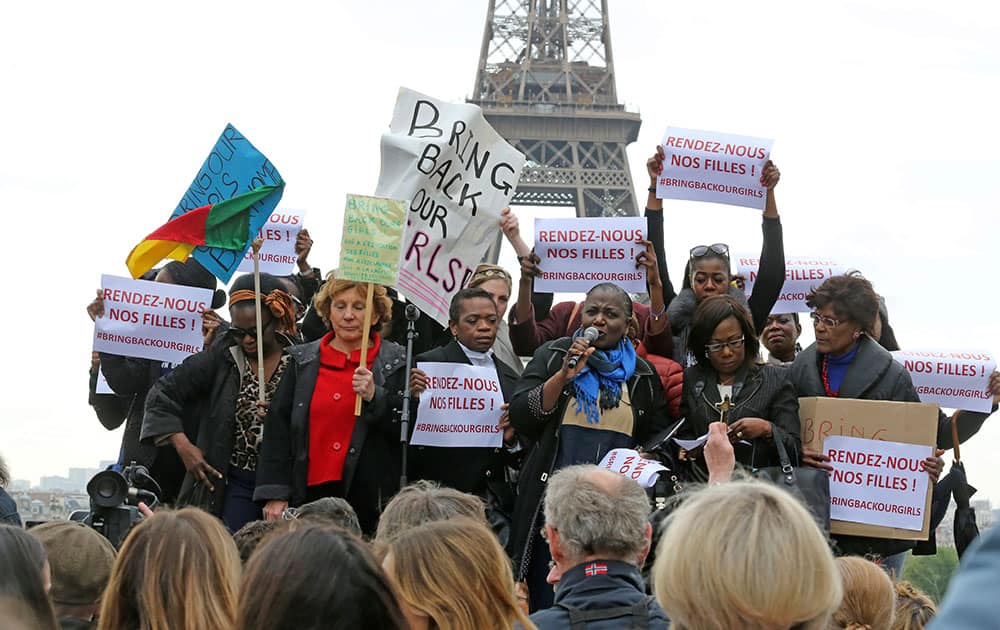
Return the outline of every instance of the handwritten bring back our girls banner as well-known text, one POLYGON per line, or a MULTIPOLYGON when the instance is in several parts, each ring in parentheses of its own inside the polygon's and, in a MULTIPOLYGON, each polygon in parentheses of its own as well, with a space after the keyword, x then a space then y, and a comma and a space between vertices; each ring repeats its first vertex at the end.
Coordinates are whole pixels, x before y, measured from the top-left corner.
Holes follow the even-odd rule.
POLYGON ((510 145, 488 124, 479 106, 447 103, 401 87, 388 133, 383 135, 381 143, 382 167, 375 196, 408 200, 406 231, 404 235, 397 288, 411 301, 443 325, 447 325, 450 299, 463 286, 498 235, 500 212, 510 203, 525 160, 524 156, 510 145))

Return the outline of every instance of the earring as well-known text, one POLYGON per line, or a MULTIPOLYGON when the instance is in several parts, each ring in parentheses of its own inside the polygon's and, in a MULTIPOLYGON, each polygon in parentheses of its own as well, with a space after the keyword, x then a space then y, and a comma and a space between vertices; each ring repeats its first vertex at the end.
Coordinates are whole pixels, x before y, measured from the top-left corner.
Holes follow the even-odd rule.
POLYGON ((855 340, 859 339, 861 333, 856 331, 853 335, 853 337, 855 340))

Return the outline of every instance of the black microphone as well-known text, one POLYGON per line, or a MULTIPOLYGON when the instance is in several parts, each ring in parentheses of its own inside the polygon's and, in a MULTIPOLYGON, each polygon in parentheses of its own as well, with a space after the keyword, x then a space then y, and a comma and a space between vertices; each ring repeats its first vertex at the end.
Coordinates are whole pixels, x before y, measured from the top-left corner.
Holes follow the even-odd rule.
POLYGON ((409 321, 415 321, 419 318, 420 312, 418 308, 414 304, 410 303, 405 306, 405 318, 409 321))
MULTIPOLYGON (((592 344, 599 336, 600 333, 598 329, 594 327, 589 327, 583 331, 582 338, 588 342, 588 345, 592 344)), ((570 369, 574 369, 580 361, 582 355, 575 355, 570 358, 567 367, 570 369)))

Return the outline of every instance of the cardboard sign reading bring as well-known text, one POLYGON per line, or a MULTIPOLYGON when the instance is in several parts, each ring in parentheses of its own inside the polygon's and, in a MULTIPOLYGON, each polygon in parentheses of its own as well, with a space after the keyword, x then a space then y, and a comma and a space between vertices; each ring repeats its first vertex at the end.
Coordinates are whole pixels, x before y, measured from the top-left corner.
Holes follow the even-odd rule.
MULTIPOLYGON (((938 411, 937 405, 918 403, 829 398, 825 397, 808 397, 799 399, 803 447, 824 453, 824 443, 832 437, 843 436, 886 442, 897 442, 922 447, 926 453, 936 444, 938 411)), ((920 529, 911 529, 831 518, 831 533, 903 540, 926 540, 929 534, 931 491, 929 485, 923 493, 922 525, 920 529)), ((864 493, 850 489, 841 497, 846 500, 862 500, 864 493)), ((830 462, 834 469, 849 470, 844 462, 830 462)), ((846 507, 833 505, 833 480, 831 476, 831 514, 835 513, 835 508, 846 507)), ((890 447, 882 456, 892 452, 890 447)))
POLYGON ((989 389, 989 380, 996 367, 996 361, 988 351, 941 351, 937 350, 919 351, 893 351, 893 358, 906 368, 922 402, 935 403, 946 408, 989 413, 992 408, 992 395, 989 389))
POLYGON ((498 427, 504 401, 498 377, 494 368, 454 363, 421 362, 416 366, 426 374, 428 382, 427 389, 421 394, 414 431, 409 444, 446 447, 501 447, 503 438, 502 430, 498 427))
POLYGON ((94 350, 111 354, 178 363, 194 353, 201 351, 203 345, 202 312, 211 306, 212 290, 103 275, 101 283, 105 314, 95 320, 94 350))
POLYGON ((646 290, 645 268, 636 268, 636 256, 644 250, 636 241, 646 239, 647 225, 645 218, 639 217, 622 218, 535 219, 535 251, 540 259, 540 273, 535 279, 535 292, 588 292, 594 285, 604 282, 613 282, 629 292, 641 293, 646 290))

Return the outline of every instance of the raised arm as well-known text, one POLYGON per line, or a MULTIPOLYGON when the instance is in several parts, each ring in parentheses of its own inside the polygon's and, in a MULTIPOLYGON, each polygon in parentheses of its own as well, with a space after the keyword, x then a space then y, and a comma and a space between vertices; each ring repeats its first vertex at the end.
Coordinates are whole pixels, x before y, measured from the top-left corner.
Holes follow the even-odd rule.
POLYGON ((650 184, 648 190, 645 212, 648 228, 648 239, 652 244, 656 256, 660 279, 662 283, 662 292, 664 305, 669 307, 670 302, 677 296, 670 280, 666 262, 664 234, 663 201, 656 196, 657 177, 662 173, 664 156, 662 146, 657 146, 655 154, 647 160, 646 166, 650 184))
POLYGON ((766 325, 768 317, 778 299, 785 280, 785 260, 782 229, 775 200, 774 189, 780 178, 780 172, 770 159, 766 164, 761 179, 761 184, 767 187, 768 191, 762 226, 763 242, 758 277, 748 302, 756 330, 759 335, 766 325))

